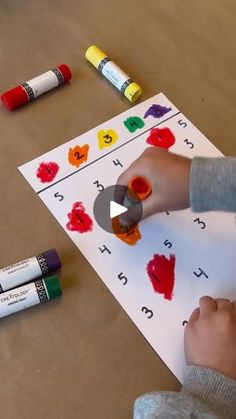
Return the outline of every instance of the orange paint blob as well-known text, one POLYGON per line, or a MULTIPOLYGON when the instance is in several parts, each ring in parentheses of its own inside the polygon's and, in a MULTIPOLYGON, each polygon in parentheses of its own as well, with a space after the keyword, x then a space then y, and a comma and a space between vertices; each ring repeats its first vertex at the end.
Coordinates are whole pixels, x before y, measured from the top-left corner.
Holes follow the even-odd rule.
POLYGON ((88 157, 89 146, 90 145, 86 144, 82 146, 77 145, 73 148, 71 148, 69 149, 68 158, 69 163, 78 168, 81 164, 87 161, 88 157))
POLYGON ((114 233, 118 239, 131 246, 136 245, 137 243, 141 238, 141 234, 137 225, 135 227, 134 225, 128 226, 124 226, 120 223, 119 218, 120 217, 114 217, 112 221, 112 228, 114 233))

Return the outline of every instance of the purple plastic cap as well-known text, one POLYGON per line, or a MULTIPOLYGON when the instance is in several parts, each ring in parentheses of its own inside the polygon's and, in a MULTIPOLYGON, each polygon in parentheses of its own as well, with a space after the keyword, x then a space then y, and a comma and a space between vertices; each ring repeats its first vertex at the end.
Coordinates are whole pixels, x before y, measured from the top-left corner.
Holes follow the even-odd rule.
POLYGON ((48 272, 51 272, 59 270, 61 267, 61 262, 58 254, 56 250, 57 249, 51 249, 47 251, 42 253, 42 255, 46 262, 48 268, 48 272))

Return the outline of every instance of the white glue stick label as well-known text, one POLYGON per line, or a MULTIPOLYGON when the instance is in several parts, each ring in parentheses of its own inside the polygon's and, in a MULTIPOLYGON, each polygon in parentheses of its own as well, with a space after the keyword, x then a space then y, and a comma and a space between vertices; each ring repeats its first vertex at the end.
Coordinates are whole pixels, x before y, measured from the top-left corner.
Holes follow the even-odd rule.
POLYGON ((52 89, 58 86, 59 85, 59 81, 56 75, 53 71, 49 71, 45 73, 30 80, 25 83, 28 84, 32 90, 35 98, 52 89))
POLYGON ((110 61, 106 63, 102 69, 102 73, 109 81, 121 91, 121 86, 122 88, 123 84, 129 80, 129 76, 120 69, 114 62, 110 61))
POLYGON ((42 272, 40 266, 36 257, 32 257, 7 267, 0 270, 0 286, 3 291, 13 288, 25 282, 27 282, 34 278, 36 278, 42 275, 42 272))
POLYGON ((49 299, 46 292, 46 288, 43 280, 38 280, 33 283, 8 291, 0 295, 0 318, 1 318, 16 312, 21 311, 27 308, 38 304, 49 299))

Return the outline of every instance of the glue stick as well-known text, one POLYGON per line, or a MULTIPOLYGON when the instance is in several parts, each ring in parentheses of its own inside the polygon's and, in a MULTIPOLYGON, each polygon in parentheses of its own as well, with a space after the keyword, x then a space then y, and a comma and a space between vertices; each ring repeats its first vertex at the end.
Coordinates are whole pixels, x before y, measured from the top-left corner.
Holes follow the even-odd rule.
POLYGON ((5 291, 16 287, 21 284, 25 283, 41 276, 52 272, 60 269, 61 265, 60 259, 56 250, 55 249, 51 249, 37 256, 32 257, 9 266, 1 269, 0 272, 0 293, 5 291))
POLYGON ((6 292, 0 295, 0 318, 4 317, 9 315, 23 310, 38 304, 42 303, 60 296, 62 293, 61 287, 58 276, 53 276, 43 279, 39 279, 34 282, 28 284, 6 292))
POLYGON ((126 74, 108 57, 106 53, 105 53, 96 46, 94 45, 88 48, 85 55, 86 59, 98 69, 98 71, 102 73, 113 85, 129 99, 133 104, 142 93, 141 87, 137 83, 133 82, 131 78, 126 74))
POLYGON ((62 64, 57 67, 50 70, 22 84, 17 86, 1 95, 1 98, 4 105, 8 110, 13 110, 35 99, 39 96, 48 91, 58 86, 63 84, 71 79, 72 75, 68 65, 62 64))

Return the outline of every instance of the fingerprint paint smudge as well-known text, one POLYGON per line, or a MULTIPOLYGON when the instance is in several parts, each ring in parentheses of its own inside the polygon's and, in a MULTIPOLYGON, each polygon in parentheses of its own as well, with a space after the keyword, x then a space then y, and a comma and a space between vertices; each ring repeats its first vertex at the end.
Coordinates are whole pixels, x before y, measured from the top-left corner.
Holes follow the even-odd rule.
POLYGON ((83 206, 82 202, 75 202, 73 205, 71 212, 67 214, 69 221, 66 225, 67 229, 71 231, 76 231, 80 233, 85 233, 91 231, 92 231, 93 225, 92 219, 90 217, 85 211, 85 207, 83 206))
POLYGON ((155 118, 160 118, 172 110, 172 108, 168 108, 164 106, 156 104, 153 104, 146 112, 144 116, 144 118, 146 118, 150 115, 154 117, 155 118))
POLYGON ((168 149, 173 145, 174 145, 176 140, 174 135, 170 129, 166 127, 164 128, 153 128, 150 132, 150 134, 146 141, 146 143, 154 146, 163 148, 168 149))
POLYGON ((82 146, 77 145, 73 148, 70 148, 68 154, 68 160, 70 164, 77 167, 77 168, 83 163, 87 161, 88 157, 89 146, 90 145, 86 144, 82 146))
POLYGON ((50 182, 54 180, 59 170, 59 165, 55 162, 41 162, 39 166, 36 173, 37 178, 39 178, 42 183, 45 183, 50 182))
POLYGON ((152 259, 148 262, 146 269, 150 280, 152 284, 154 291, 160 294, 163 294, 165 299, 172 300, 175 281, 175 264, 176 260, 175 255, 171 254, 169 259, 164 255, 155 254, 152 259))

